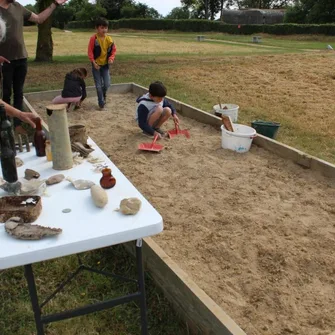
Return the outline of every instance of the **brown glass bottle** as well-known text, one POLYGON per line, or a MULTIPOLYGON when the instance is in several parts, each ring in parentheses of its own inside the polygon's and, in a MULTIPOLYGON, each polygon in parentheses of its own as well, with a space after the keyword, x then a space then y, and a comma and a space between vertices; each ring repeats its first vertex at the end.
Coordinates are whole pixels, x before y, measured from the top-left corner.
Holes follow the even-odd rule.
POLYGON ((4 104, 0 104, 0 125, 1 131, 5 131, 7 132, 9 141, 13 151, 16 156, 16 150, 15 143, 14 134, 11 123, 8 118, 7 114, 6 113, 4 104))
POLYGON ((35 121, 36 127, 34 137, 34 142, 36 153, 36 154, 38 157, 42 157, 46 156, 45 145, 46 140, 46 136, 44 131, 42 128, 41 120, 40 118, 36 118, 35 121))
POLYGON ((105 168, 101 171, 103 176, 102 176, 100 180, 100 184, 102 188, 107 189, 114 187, 116 183, 116 179, 112 176, 110 168, 105 168))
POLYGON ((7 131, 1 131, 0 135, 1 147, 1 167, 2 171, 3 179, 9 183, 13 183, 17 181, 18 179, 17 169, 16 165, 15 154, 12 148, 9 137, 7 131))

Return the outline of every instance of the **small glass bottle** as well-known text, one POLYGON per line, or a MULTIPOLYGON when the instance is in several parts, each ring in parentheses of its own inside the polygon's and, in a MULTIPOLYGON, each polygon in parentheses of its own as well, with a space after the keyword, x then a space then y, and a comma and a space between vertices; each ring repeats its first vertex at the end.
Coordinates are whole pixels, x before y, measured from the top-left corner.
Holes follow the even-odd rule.
POLYGON ((1 131, 5 131, 7 132, 9 141, 13 151, 16 156, 16 148, 15 143, 14 134, 11 123, 8 118, 7 114, 6 113, 4 104, 0 104, 0 123, 1 131))
POLYGON ((36 118, 35 121, 36 127, 34 137, 34 142, 36 153, 36 154, 38 157, 42 157, 46 156, 45 148, 46 136, 44 131, 42 128, 41 120, 40 118, 36 118))
POLYGON ((112 176, 111 172, 112 172, 110 168, 105 168, 101 171, 103 176, 102 176, 100 180, 100 184, 102 188, 107 189, 114 187, 116 183, 116 179, 112 176))
POLYGON ((45 149, 47 161, 52 161, 51 143, 50 140, 46 140, 45 143, 45 149))
POLYGON ((8 131, 1 131, 0 135, 1 147, 1 164, 3 179, 9 183, 13 183, 17 181, 18 179, 17 169, 16 165, 15 154, 13 150, 11 145, 9 136, 7 132, 8 131))

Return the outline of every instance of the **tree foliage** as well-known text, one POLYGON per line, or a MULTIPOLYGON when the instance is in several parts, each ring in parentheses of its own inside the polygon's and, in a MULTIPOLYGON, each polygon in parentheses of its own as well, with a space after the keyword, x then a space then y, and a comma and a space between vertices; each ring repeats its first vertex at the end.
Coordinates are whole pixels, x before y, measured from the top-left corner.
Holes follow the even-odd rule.
POLYGON ((164 18, 169 19, 177 19, 179 20, 184 19, 188 19, 191 17, 190 12, 188 9, 189 8, 181 7, 176 7, 171 10, 171 12, 164 18))
POLYGON ((316 24, 331 23, 335 22, 335 0, 320 0, 316 1, 312 0, 299 0, 295 5, 290 8, 286 14, 285 19, 286 22, 303 23, 314 23, 316 24))

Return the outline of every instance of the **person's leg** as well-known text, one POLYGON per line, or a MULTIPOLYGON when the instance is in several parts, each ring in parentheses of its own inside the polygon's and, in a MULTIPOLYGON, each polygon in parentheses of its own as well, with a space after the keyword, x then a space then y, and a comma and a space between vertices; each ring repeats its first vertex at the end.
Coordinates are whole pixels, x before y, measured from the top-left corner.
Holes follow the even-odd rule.
MULTIPOLYGON (((13 68, 13 106, 18 109, 22 111, 23 109, 23 92, 24 84, 27 72, 27 59, 26 58, 24 59, 15 60, 14 62, 15 64, 13 68)), ((22 121, 16 118, 14 118, 14 127, 16 127, 22 124, 22 121)))
POLYGON ((103 80, 103 91, 104 103, 106 103, 106 96, 108 89, 110 86, 110 82, 111 82, 109 70, 109 66, 108 64, 102 67, 101 68, 101 73, 103 80))
POLYGON ((154 128, 158 129, 171 117, 172 113, 171 109, 169 107, 165 107, 164 109, 163 107, 163 111, 160 118, 157 121, 155 125, 154 123, 154 128))
POLYGON ((75 103, 79 102, 81 98, 81 96, 77 97, 70 97, 64 98, 60 95, 58 96, 56 96, 52 101, 53 104, 60 104, 75 103))
POLYGON ((11 63, 3 63, 2 68, 2 94, 2 100, 8 104, 11 104, 11 96, 13 81, 13 64, 11 63))
POLYGON ((165 122, 170 118, 171 114, 171 109, 168 107, 162 108, 164 107, 158 106, 153 113, 149 116, 148 120, 148 124, 155 129, 160 128, 163 124, 165 122))
POLYGON ((103 92, 102 87, 102 78, 100 74, 100 69, 98 70, 95 69, 93 65, 92 66, 92 72, 94 80, 97 93, 98 99, 98 103, 101 108, 104 106, 103 92))

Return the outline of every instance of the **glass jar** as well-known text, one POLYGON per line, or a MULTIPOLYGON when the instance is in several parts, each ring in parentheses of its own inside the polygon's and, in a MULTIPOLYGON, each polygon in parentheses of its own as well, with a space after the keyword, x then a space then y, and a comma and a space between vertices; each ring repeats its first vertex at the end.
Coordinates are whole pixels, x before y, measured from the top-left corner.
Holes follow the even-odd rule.
POLYGON ((110 168, 105 168, 101 171, 103 176, 102 176, 100 180, 100 184, 102 188, 107 189, 114 187, 116 183, 116 179, 113 177, 111 172, 112 172, 110 168))

